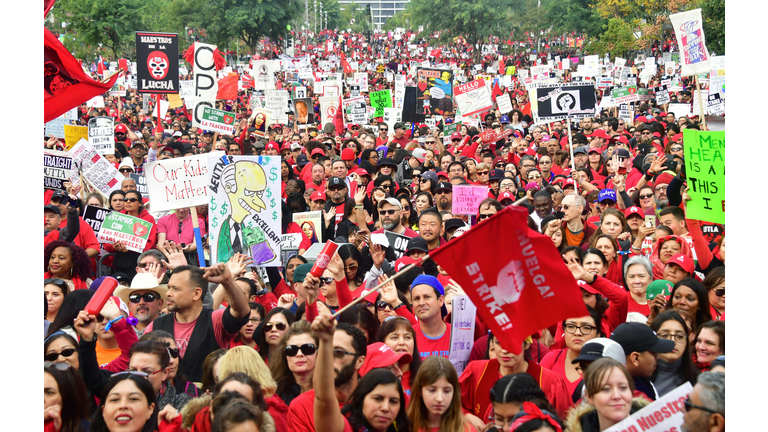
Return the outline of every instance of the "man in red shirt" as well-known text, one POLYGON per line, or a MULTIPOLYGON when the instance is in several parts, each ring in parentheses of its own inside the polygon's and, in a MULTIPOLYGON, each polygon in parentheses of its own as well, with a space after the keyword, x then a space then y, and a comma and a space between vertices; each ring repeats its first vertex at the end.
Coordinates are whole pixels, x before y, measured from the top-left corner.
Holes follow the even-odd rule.
POLYGON ((394 136, 388 140, 388 145, 394 142, 398 144, 400 148, 405 148, 405 145, 411 140, 405 136, 405 124, 402 122, 397 122, 394 126, 394 136))
POLYGON ((418 233, 406 227, 402 226, 401 222, 402 212, 402 207, 398 199, 389 197, 378 203, 378 210, 382 224, 382 228, 375 231, 372 234, 384 233, 385 230, 406 236, 410 238, 418 237, 418 233))
POLYGON ((426 275, 419 275, 414 280, 411 286, 411 296, 414 313, 420 322, 414 327, 418 349, 422 359, 435 355, 442 356, 448 358, 450 353, 450 324, 446 323, 443 319, 447 312, 444 302, 445 291, 442 285, 434 276, 426 275))
MULTIPOLYGON (((347 323, 338 323, 333 335, 333 349, 334 353, 333 366, 335 374, 334 384, 336 396, 341 409, 344 405, 357 387, 359 379, 359 370, 365 365, 367 349, 367 339, 360 329, 347 323)), ((301 394, 290 403, 287 416, 289 432, 315 432, 314 406, 315 390, 313 389, 301 394)))

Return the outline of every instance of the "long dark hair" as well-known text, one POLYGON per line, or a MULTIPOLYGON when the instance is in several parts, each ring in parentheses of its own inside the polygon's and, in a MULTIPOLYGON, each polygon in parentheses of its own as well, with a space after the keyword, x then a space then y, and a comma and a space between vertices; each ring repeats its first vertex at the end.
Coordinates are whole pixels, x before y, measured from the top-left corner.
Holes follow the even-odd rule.
POLYGON ((80 279, 84 281, 92 275, 91 262, 86 252, 82 247, 64 240, 55 240, 45 246, 44 251, 44 272, 47 272, 50 262, 51 257, 55 249, 62 247, 69 249, 72 261, 72 268, 71 277, 80 279))
POLYGON ((125 196, 126 198, 128 194, 134 194, 138 199, 139 206, 137 210, 137 211, 139 215, 145 210, 143 201, 141 193, 137 190, 129 190, 125 192, 125 196))
POLYGON ((83 290, 76 290, 67 295, 64 299, 56 317, 49 327, 47 337, 67 326, 72 326, 75 319, 78 315, 80 311, 84 310, 86 306, 95 293, 94 291, 82 289, 83 290))
POLYGON ((379 385, 384 385, 395 384, 400 398, 400 406, 399 411, 394 422, 387 430, 389 432, 410 432, 412 424, 406 413, 406 407, 404 394, 402 386, 399 380, 391 371, 379 368, 375 368, 364 375, 360 380, 357 387, 342 410, 342 414, 347 415, 348 420, 353 430, 360 430, 364 428, 367 430, 373 430, 363 413, 364 399, 371 392, 379 385))
POLYGON ((140 432, 154 432, 157 428, 157 419, 158 407, 154 390, 149 381, 145 378, 134 374, 127 373, 125 374, 114 374, 104 388, 100 397, 100 403, 98 408, 92 418, 90 432, 110 432, 103 417, 103 408, 110 392, 116 385, 125 380, 131 380, 145 396, 148 404, 155 404, 153 413, 140 432))
POLYGON ((370 312, 365 304, 359 303, 340 314, 338 318, 338 322, 344 322, 366 330, 368 337, 368 344, 375 342, 375 337, 377 336, 379 324, 374 314, 370 312))
POLYGON ((262 321, 254 332, 253 340, 257 342, 259 349, 258 351, 264 361, 267 362, 269 357, 269 350, 270 348, 263 333, 264 331, 263 326, 268 323, 271 317, 277 314, 282 314, 285 318, 289 327, 290 327, 295 320, 294 315, 287 309, 280 307, 276 307, 271 310, 262 321))
MULTIPOLYGON (((673 310, 669 310, 663 312, 656 317, 651 324, 651 328, 658 333, 661 326, 666 322, 672 320, 676 321, 683 327, 685 334, 685 348, 682 354, 682 363, 678 372, 684 379, 694 385, 700 372, 693 362, 691 356, 689 348, 690 348, 689 336, 690 332, 687 324, 681 315, 677 312, 673 310)), ((653 382, 657 378, 659 369, 657 367, 653 373, 651 379, 653 382)))
POLYGON ((56 367, 56 364, 44 366, 44 372, 49 374, 53 377, 57 384, 62 403, 60 414, 62 422, 61 428, 58 432, 77 432, 81 431, 81 420, 90 418, 90 401, 87 397, 87 391, 84 383, 78 372, 67 363, 58 363, 67 366, 66 370, 61 370, 56 367))
POLYGON ((698 308, 692 318, 695 322, 694 329, 697 330, 704 323, 712 320, 709 299, 707 290, 703 283, 693 278, 685 278, 674 285, 673 289, 671 291, 669 300, 665 308, 667 310, 673 310, 673 300, 677 289, 684 286, 694 291, 698 298, 698 308))
POLYGON ((358 249, 351 244, 345 244, 339 248, 338 252, 340 257, 342 261, 346 261, 347 259, 351 258, 357 262, 358 266, 357 272, 355 276, 354 282, 358 285, 363 285, 365 272, 363 268, 363 260, 361 255, 358 249))

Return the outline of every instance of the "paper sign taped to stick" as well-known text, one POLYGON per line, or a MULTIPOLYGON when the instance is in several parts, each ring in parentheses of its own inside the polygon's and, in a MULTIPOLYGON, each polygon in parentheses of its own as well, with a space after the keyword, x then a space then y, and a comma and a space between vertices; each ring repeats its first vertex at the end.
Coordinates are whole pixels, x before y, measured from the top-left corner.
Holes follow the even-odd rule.
POLYGON ((266 90, 265 93, 264 108, 271 110, 273 114, 273 123, 284 124, 288 124, 288 107, 289 95, 287 90, 266 90))
POLYGON ((88 139, 90 144, 101 154, 114 154, 115 149, 114 132, 114 118, 104 116, 106 117, 93 117, 88 120, 88 139))
POLYGON ((685 155, 686 173, 689 187, 688 194, 692 199, 685 204, 687 218, 723 224, 725 223, 725 131, 715 132, 699 131, 692 129, 683 129, 683 138, 685 145, 685 155))
POLYGON ((112 212, 105 217, 98 232, 97 238, 100 243, 113 244, 118 241, 122 242, 128 250, 135 252, 143 252, 148 240, 153 224, 140 218, 117 212, 112 212))
POLYGON ((235 253, 240 252, 253 258, 254 266, 278 267, 282 265, 281 250, 281 197, 280 156, 226 156, 220 153, 208 156, 208 169, 211 173, 208 188, 210 195, 208 216, 212 263, 227 262, 235 253))
POLYGON ((64 135, 66 147, 69 150, 73 148, 79 141, 83 139, 88 140, 88 127, 84 126, 64 125, 63 127, 64 131, 64 135))
POLYGON ((454 185, 452 197, 452 210, 454 214, 472 215, 476 215, 478 211, 480 203, 488 197, 489 188, 485 186, 454 185))
POLYGON ((72 158, 73 168, 70 181, 73 185, 79 185, 79 177, 76 168, 78 166, 82 169, 82 173, 85 178, 104 195, 107 196, 114 190, 120 188, 120 181, 125 178, 115 167, 95 150, 86 139, 82 139, 71 149, 70 154, 72 158))
POLYGON ((65 189, 63 183, 69 180, 72 173, 72 160, 68 152, 49 150, 44 150, 44 188, 65 189))
POLYGON ((680 430, 684 420, 685 412, 684 403, 692 389, 690 382, 685 382, 684 384, 666 394, 624 420, 605 430, 604 432, 665 432, 669 431, 680 430))
POLYGON ((297 233, 293 233, 291 234, 282 234, 280 242, 281 247, 281 251, 285 252, 288 251, 298 251, 302 240, 302 235, 297 233))
POLYGON ((322 229, 322 212, 318 210, 316 211, 293 213, 293 221, 301 228, 303 232, 310 240, 312 244, 324 242, 322 229))
MULTIPOLYGON (((145 172, 149 194, 153 211, 162 211, 207 204, 210 200, 207 188, 210 181, 210 175, 208 169, 208 154, 180 158, 166 159, 145 164, 145 172)), ((224 156, 223 151, 209 153, 216 156, 224 156)))
POLYGON ((451 311, 451 323, 450 352, 449 359, 456 369, 457 372, 460 376, 467 364, 473 347, 474 341, 475 324, 477 309, 467 295, 452 296, 451 303, 452 307, 451 311))
POLYGON ((230 135, 234 133, 235 114, 229 112, 211 108, 206 106, 207 107, 203 107, 200 123, 203 129, 230 135))

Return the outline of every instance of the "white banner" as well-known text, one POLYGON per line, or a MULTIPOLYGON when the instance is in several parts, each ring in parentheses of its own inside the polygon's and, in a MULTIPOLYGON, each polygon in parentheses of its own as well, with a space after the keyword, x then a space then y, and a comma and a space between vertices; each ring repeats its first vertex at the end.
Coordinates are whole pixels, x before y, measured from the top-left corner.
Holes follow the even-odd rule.
POLYGON ((69 181, 74 186, 79 184, 79 179, 77 167, 81 168, 84 177, 103 194, 108 197, 113 190, 120 189, 121 185, 120 183, 125 177, 108 161, 93 148, 87 140, 81 139, 70 151, 70 155, 72 159, 72 169, 69 181))
POLYGON ((711 58, 706 46, 705 37, 702 25, 702 21, 701 8, 688 11, 669 15, 676 37, 680 55, 680 62, 682 71, 680 76, 688 76, 703 73, 709 73, 711 70, 711 58))
POLYGON ((689 382, 685 382, 684 384, 653 402, 624 420, 603 431, 606 432, 621 432, 628 431, 661 432, 680 430, 684 420, 685 412, 684 403, 688 395, 692 391, 692 387, 689 382))
POLYGON ((449 359, 456 369, 457 372, 460 376, 468 362, 473 347, 476 315, 477 311, 476 307, 466 295, 460 296, 453 296, 451 300, 452 309, 451 312, 451 333, 449 349, 450 349, 449 359))
POLYGON ((502 114, 511 112, 513 109, 511 102, 510 96, 508 93, 504 93, 504 94, 497 96, 496 101, 499 110, 502 114))
POLYGON ((88 135, 89 143, 102 155, 108 154, 113 155, 115 150, 114 131, 115 128, 114 124, 115 120, 111 117, 91 117, 88 122, 88 135))
POLYGON ((253 86, 254 90, 271 90, 275 89, 274 68, 273 60, 257 60, 253 62, 252 74, 253 80, 253 86))
POLYGON ((253 258, 254 266, 278 267, 282 265, 280 244, 281 240, 281 193, 280 156, 220 156, 211 155, 208 159, 208 168, 211 173, 209 187, 210 191, 209 212, 210 257, 212 263, 225 262, 236 252, 241 252, 253 258))
POLYGON ((320 97, 319 99, 321 110, 321 125, 324 125, 328 123, 332 123, 334 119, 339 106, 339 97, 320 97))
POLYGON ((222 157, 225 152, 218 151, 206 154, 161 160, 145 164, 145 174, 153 211, 173 210, 187 207, 207 204, 210 200, 207 188, 210 181, 210 175, 208 167, 208 157, 222 157))
POLYGON ((218 85, 213 57, 213 52, 217 47, 213 45, 194 42, 194 64, 193 66, 195 86, 194 91, 192 127, 202 127, 200 122, 202 118, 203 108, 207 106, 213 108, 215 107, 216 96, 218 91, 218 85))

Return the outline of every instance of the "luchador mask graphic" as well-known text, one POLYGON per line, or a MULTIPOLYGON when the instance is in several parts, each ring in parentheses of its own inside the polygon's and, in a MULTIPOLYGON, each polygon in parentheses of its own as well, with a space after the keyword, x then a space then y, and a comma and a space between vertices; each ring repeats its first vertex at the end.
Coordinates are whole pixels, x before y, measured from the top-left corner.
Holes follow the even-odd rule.
POLYGON ((154 51, 149 54, 147 63, 148 69, 153 78, 160 80, 165 78, 168 72, 169 66, 170 64, 167 56, 164 52, 160 51, 154 51))

